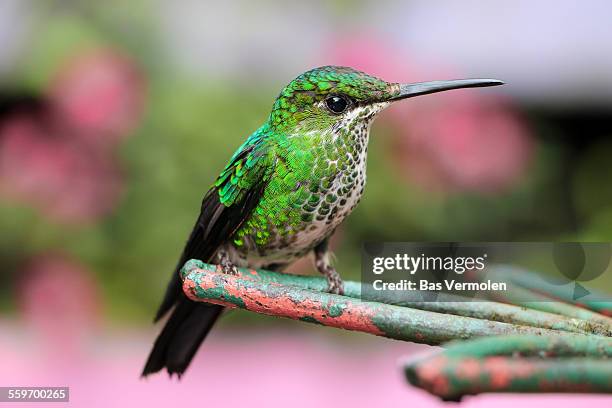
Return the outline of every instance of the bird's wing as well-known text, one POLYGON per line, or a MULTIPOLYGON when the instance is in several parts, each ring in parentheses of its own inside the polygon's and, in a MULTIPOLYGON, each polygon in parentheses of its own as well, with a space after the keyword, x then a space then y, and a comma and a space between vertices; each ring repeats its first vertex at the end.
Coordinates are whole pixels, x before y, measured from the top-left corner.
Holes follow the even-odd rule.
POLYGON ((175 306, 171 315, 155 342, 143 370, 143 376, 156 372, 165 367, 170 374, 176 373, 180 376, 184 373, 200 345, 221 313, 223 307, 216 305, 192 302, 182 292, 179 270, 188 259, 199 259, 209 263, 220 245, 230 240, 234 234, 249 217, 259 202, 275 164, 274 153, 267 147, 264 139, 255 134, 234 155, 213 186, 207 193, 202 202, 201 211, 169 283, 163 300, 158 310, 155 320, 157 321, 175 306))
POLYGON ((240 227, 249 217, 261 198, 275 164, 274 153, 263 135, 255 133, 242 145, 230 160, 212 187, 203 198, 200 213, 169 283, 163 300, 156 314, 155 321, 159 320, 175 303, 182 291, 179 275, 179 271, 186 261, 195 258, 209 263, 220 245, 229 240, 240 227))

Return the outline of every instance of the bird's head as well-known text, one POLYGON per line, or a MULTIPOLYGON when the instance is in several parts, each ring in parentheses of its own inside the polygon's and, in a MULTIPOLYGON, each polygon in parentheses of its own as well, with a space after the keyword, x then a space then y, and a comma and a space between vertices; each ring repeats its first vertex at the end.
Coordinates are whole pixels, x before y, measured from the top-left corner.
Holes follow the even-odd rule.
POLYGON ((494 86, 504 84, 500 81, 492 79, 470 79, 426 82, 409 84, 390 83, 348 67, 324 66, 303 73, 288 84, 282 91, 274 103, 269 122, 271 126, 288 134, 298 135, 310 132, 334 132, 340 129, 350 129, 367 127, 379 112, 394 102, 415 96, 461 88, 494 86))

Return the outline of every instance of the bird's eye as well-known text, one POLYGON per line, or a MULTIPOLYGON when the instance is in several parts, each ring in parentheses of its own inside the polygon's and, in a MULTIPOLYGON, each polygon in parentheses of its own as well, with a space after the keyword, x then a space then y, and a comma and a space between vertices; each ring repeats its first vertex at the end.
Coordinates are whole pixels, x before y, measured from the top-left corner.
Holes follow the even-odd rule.
POLYGON ((343 112, 348 108, 349 102, 345 97, 339 96, 329 96, 325 101, 326 105, 331 112, 338 114, 343 112))

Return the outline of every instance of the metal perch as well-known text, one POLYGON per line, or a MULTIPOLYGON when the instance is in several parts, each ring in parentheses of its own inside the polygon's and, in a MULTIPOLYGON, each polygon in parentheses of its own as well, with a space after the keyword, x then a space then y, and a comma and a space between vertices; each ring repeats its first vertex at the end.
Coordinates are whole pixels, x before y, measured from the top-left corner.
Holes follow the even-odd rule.
MULTIPOLYGON (((183 269, 183 290, 190 299, 236 308, 237 307, 258 313, 277 316, 344 329, 359 331, 395 339, 433 345, 438 345, 451 340, 502 334, 527 334, 581 337, 583 335, 554 330, 427 311, 377 302, 364 301, 355 297, 342 296, 324 292, 325 284, 322 278, 321 290, 304 288, 303 277, 275 272, 239 269, 239 275, 229 275, 217 271, 216 266, 190 261, 183 269)), ((349 282, 346 286, 351 287, 355 283, 349 282)))
POLYGON ((488 392, 523 392, 608 393, 612 392, 612 364, 607 358, 612 357, 612 340, 605 338, 588 338, 567 340, 562 338, 554 337, 524 336, 497 336, 462 342, 455 342, 448 345, 446 350, 431 357, 406 364, 405 373, 409 382, 445 400, 459 400, 466 395, 488 392), (529 358, 517 358, 512 356, 518 351, 529 358))
POLYGON ((406 370, 409 381, 445 399, 457 399, 463 395, 491 391, 556 392, 612 392, 612 366, 606 358, 612 356, 612 340, 608 326, 599 319, 580 319, 494 302, 409 302, 381 293, 361 292, 361 283, 346 281, 344 296, 326 293, 326 280, 320 277, 295 275, 261 270, 239 269, 237 275, 224 274, 214 266, 191 259, 181 270, 184 293, 194 301, 205 302, 349 330, 359 331, 395 339, 433 345, 439 345, 453 340, 480 339, 462 343, 452 343, 446 351, 436 356, 407 366, 406 370), (518 354, 523 355, 557 355, 572 356, 563 360, 504 357, 518 354), (445 379, 444 386, 434 380, 438 375, 445 379), (577 360, 574 356, 587 356, 577 360), (501 383, 502 377, 510 380, 501 383))

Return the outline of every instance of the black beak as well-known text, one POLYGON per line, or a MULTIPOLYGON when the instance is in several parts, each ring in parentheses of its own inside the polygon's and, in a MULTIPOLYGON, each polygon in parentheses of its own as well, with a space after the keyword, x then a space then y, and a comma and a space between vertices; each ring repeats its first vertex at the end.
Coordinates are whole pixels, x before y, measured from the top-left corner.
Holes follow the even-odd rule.
POLYGON ((494 79, 464 79, 460 80, 434 81, 409 84, 401 84, 399 94, 389 99, 393 101, 438 92, 456 89, 480 87, 485 87, 503 85, 504 82, 494 79))

